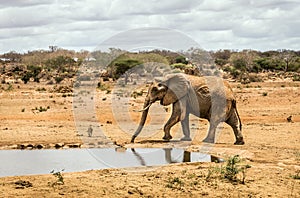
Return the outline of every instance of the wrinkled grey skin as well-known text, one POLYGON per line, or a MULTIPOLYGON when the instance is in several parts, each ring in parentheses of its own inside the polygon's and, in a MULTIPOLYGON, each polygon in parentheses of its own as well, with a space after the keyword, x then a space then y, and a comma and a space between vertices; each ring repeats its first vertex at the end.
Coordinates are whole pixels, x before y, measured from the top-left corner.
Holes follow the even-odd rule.
POLYGON ((150 86, 144 103, 144 107, 141 119, 138 128, 132 137, 131 142, 134 142, 135 138, 139 135, 145 123, 149 108, 153 102, 160 101, 161 105, 166 106, 172 104, 172 112, 171 116, 164 127, 164 140, 168 141, 173 138, 170 134, 170 130, 176 123, 181 122, 182 129, 184 136, 181 140, 186 141, 190 141, 189 114, 192 114, 198 117, 207 119, 210 124, 207 136, 203 141, 210 143, 215 143, 215 136, 216 128, 220 122, 225 122, 231 126, 233 130, 236 139, 235 144, 240 145, 244 144, 242 133, 241 134, 242 126, 241 121, 237 110, 235 97, 229 83, 223 80, 223 79, 211 76, 207 77, 200 77, 181 74, 170 74, 161 82, 155 82, 150 86))

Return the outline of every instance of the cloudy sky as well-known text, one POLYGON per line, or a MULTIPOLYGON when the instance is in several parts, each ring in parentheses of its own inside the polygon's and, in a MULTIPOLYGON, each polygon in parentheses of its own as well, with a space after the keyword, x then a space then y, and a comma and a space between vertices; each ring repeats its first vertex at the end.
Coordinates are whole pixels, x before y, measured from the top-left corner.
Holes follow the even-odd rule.
POLYGON ((228 49, 254 49, 258 50, 287 49, 300 50, 300 0, 294 0, 183 0, 92 0, 0 0, 0 54, 14 50, 21 53, 29 50, 48 49, 49 44, 64 48, 78 50, 92 50, 111 40, 115 43, 120 40, 129 40, 136 39, 139 43, 143 43, 143 39, 147 40, 156 39, 157 35, 167 43, 180 43, 183 39, 176 37, 168 36, 168 31, 188 38, 196 42, 203 48, 207 50, 228 49))

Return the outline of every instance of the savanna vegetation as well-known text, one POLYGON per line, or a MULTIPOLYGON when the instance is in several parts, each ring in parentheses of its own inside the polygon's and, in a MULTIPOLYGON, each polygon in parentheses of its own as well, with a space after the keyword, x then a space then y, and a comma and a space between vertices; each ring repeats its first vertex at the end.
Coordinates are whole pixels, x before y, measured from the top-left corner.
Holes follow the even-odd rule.
POLYGON ((39 83, 41 79, 51 84, 55 83, 59 83, 65 79, 74 77, 80 66, 87 63, 91 66, 100 70, 106 69, 106 76, 115 79, 117 79, 124 74, 126 79, 130 74, 130 70, 139 66, 139 69, 145 69, 144 64, 157 63, 168 65, 175 69, 180 70, 193 75, 214 75, 217 71, 209 73, 204 72, 203 68, 213 69, 218 68, 230 77, 242 82, 262 81, 262 79, 256 75, 259 73, 270 72, 291 77, 295 81, 300 81, 300 51, 286 50, 274 50, 262 52, 253 50, 234 51, 225 49, 225 50, 212 51, 208 52, 198 49, 192 49, 187 52, 176 53, 164 50, 159 50, 136 52, 128 52, 117 49, 112 49, 108 52, 95 51, 93 52, 84 51, 76 52, 71 50, 61 49, 54 46, 49 46, 49 50, 41 50, 29 51, 26 53, 18 53, 13 51, 0 55, 0 66, 1 82, 5 83, 7 79, 22 80, 25 84, 30 81, 39 83))

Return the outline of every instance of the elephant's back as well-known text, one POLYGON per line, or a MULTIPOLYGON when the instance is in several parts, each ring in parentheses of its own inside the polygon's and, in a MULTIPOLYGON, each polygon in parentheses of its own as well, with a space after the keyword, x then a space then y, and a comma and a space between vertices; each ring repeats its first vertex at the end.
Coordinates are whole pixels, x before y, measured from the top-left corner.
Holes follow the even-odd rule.
POLYGON ((225 80, 219 77, 213 76, 200 76, 202 77, 196 76, 186 75, 187 78, 190 82, 195 91, 200 90, 206 90, 211 94, 217 95, 221 97, 226 97, 227 100, 232 100, 235 98, 234 95, 233 91, 229 83, 225 80))

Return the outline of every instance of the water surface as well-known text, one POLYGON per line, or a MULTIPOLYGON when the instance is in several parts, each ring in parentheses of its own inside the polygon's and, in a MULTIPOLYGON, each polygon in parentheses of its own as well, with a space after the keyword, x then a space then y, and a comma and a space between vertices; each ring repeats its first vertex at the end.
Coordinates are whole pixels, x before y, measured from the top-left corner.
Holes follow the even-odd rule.
POLYGON ((188 162, 211 162, 219 159, 207 154, 192 152, 187 152, 182 149, 168 148, 143 148, 129 149, 121 148, 117 149, 113 148, 96 148, 94 149, 80 149, 46 150, 0 150, 0 157, 1 161, 0 166, 0 177, 9 176, 41 174, 48 174, 53 170, 55 171, 74 172, 97 169, 134 167, 162 165, 173 163, 188 162))

